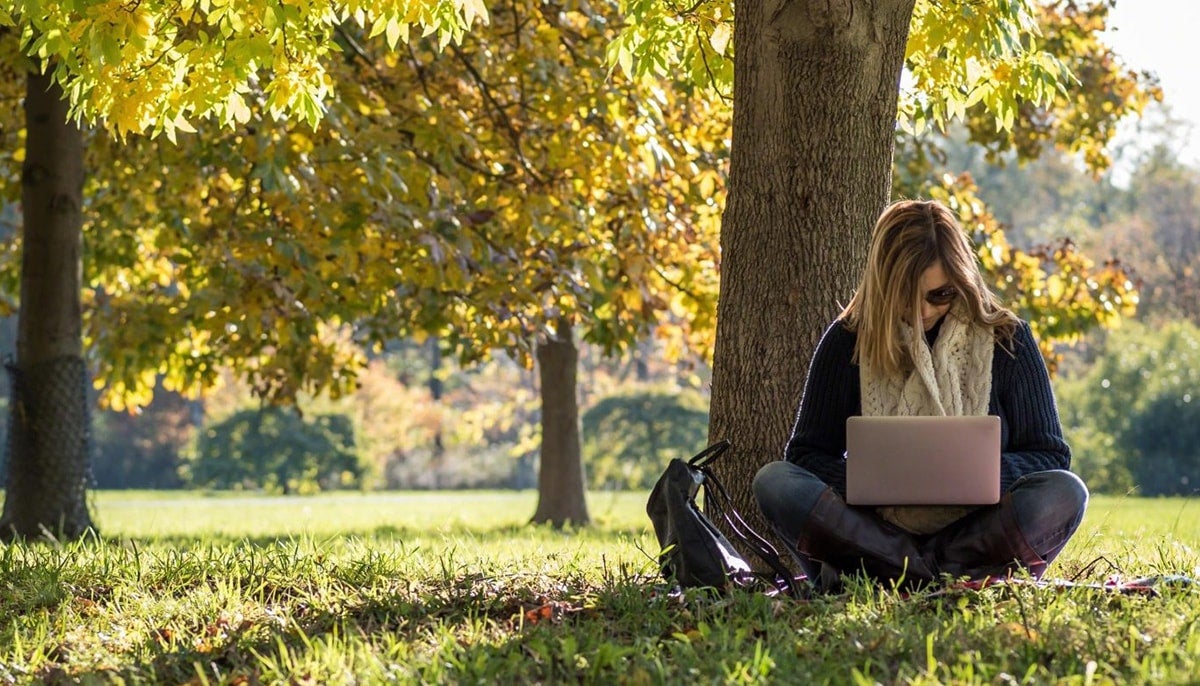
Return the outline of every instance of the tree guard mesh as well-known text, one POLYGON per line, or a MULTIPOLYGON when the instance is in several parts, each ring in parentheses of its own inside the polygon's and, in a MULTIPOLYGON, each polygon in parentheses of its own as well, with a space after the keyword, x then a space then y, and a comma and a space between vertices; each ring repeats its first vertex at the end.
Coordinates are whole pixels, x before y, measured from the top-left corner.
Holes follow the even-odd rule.
POLYGON ((86 491, 90 478, 90 410, 87 398, 88 375, 83 357, 65 356, 22 367, 9 363, 5 365, 11 382, 7 447, 6 494, 0 535, 14 533, 23 536, 40 536, 50 533, 56 536, 76 537, 92 526, 86 502, 86 491))

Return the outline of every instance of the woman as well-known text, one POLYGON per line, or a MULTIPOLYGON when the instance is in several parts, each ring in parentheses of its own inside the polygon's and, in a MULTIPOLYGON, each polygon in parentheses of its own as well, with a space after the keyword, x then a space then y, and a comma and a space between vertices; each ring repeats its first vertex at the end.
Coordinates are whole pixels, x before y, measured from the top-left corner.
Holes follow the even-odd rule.
POLYGON ((1088 491, 1080 479, 1068 471, 1071 452, 1064 441, 1046 367, 1028 325, 1002 306, 984 281, 971 246, 952 213, 938 202, 902 201, 887 207, 874 228, 865 275, 850 303, 823 335, 811 362, 803 397, 784 460, 765 465, 754 478, 754 494, 763 512, 810 577, 821 586, 836 584, 839 574, 861 571, 878 580, 922 584, 946 574, 976 578, 1005 575, 1022 568, 1039 577, 1077 528, 1087 505, 1088 491), (937 507, 862 508, 845 505, 846 418, 853 415, 985 415, 998 415, 1001 420, 1001 499, 998 505, 975 508, 937 507))

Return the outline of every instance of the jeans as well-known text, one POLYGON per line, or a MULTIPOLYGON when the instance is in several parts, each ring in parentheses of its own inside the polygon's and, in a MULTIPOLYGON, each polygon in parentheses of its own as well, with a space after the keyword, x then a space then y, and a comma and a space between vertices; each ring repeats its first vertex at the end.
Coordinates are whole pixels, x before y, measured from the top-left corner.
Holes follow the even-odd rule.
POLYGON ((763 514, 811 579, 822 572, 820 563, 837 558, 839 574, 858 571, 846 568, 846 560, 859 560, 858 569, 881 569, 880 561, 899 569, 907 568, 906 562, 920 562, 919 568, 952 575, 979 578, 1004 575, 1024 568, 1038 578, 1063 548, 1080 524, 1088 501, 1088 489, 1076 475, 1062 469, 1031 473, 1017 480, 997 505, 981 507, 928 537, 912 535, 883 521, 872 507, 848 507, 842 498, 811 472, 790 462, 779 461, 766 464, 756 475, 752 488, 763 514), (807 540, 838 541, 837 549, 808 549, 807 540))

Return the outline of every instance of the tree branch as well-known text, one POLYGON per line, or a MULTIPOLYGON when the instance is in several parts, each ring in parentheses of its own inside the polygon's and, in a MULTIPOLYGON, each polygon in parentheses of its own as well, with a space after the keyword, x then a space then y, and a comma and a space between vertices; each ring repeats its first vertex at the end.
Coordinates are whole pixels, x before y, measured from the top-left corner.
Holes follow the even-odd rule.
POLYGON ((490 104, 501 126, 507 133, 518 159, 526 173, 539 185, 545 185, 545 181, 529 162, 522 149, 520 137, 506 111, 493 94, 489 85, 475 67, 456 46, 452 46, 452 51, 475 81, 484 97, 490 104))

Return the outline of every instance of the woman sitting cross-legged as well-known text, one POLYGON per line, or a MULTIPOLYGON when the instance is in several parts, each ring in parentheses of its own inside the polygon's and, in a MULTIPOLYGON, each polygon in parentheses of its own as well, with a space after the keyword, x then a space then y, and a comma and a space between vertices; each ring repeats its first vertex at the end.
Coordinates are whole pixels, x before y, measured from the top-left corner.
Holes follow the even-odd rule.
POLYGON ((1002 576, 1024 569, 1038 578, 1079 526, 1089 498, 1083 481, 1069 471, 1070 451, 1063 437, 1045 363, 1028 325, 1003 306, 986 285, 970 243, 949 208, 932 201, 900 201, 885 209, 874 229, 865 274, 849 305, 825 332, 814 355, 785 459, 765 465, 757 474, 753 488, 759 507, 811 579, 825 586, 836 584, 840 574, 862 572, 879 581, 929 582, 944 574, 975 579, 1002 576), (990 415, 998 415, 1001 423, 1001 498, 998 504, 978 507, 942 506, 860 507, 846 505, 846 421, 849 416, 934 415, 990 415))

